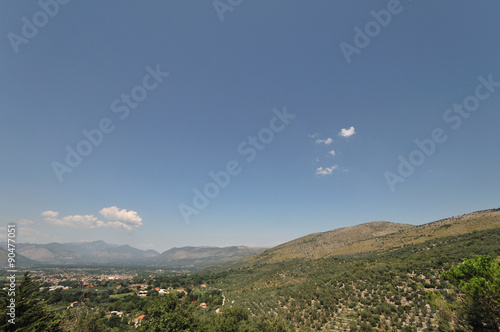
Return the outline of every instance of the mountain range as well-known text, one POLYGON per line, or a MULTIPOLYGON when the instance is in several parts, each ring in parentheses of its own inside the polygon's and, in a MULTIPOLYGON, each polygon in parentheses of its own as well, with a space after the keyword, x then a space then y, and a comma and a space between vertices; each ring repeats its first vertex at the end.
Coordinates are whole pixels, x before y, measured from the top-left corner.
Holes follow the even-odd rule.
MULTIPOLYGON (((45 244, 19 243, 16 247, 16 259, 19 266, 26 265, 78 265, 111 264, 128 264, 132 266, 154 266, 168 268, 183 268, 196 269, 235 261, 249 255, 258 253, 268 248, 262 247, 232 246, 228 247, 194 247, 172 248, 162 253, 152 250, 142 250, 126 245, 109 244, 103 241, 95 241, 91 242, 63 243, 56 242, 45 244)), ((6 243, 0 243, 0 258, 3 262, 7 261, 6 243)))
MULTIPOLYGON (((36 265, 68 265, 125 264, 133 266, 151 266, 169 268, 199 269, 214 266, 253 266, 302 259, 312 259, 387 251, 409 245, 421 243, 434 239, 465 234, 500 227, 500 209, 491 209, 440 220, 416 226, 412 225, 382 221, 371 222, 320 233, 313 233, 271 248, 238 246, 222 247, 192 247, 172 248, 162 253, 152 250, 142 250, 126 245, 109 244, 103 241, 68 243, 30 244, 32 243, 18 244, 16 248, 17 264, 29 266, 36 265)), ((3 262, 7 261, 6 243, 0 243, 0 258, 3 262)))

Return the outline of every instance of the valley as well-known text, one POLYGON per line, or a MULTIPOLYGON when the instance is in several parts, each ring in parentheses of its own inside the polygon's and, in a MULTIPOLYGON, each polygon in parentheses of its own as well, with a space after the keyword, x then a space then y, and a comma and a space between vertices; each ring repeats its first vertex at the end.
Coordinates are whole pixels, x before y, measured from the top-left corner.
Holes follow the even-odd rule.
MULTIPOLYGON (((40 289, 39 298, 45 300, 46 309, 72 331, 79 331, 78 325, 98 324, 103 331, 149 331, 163 324, 179 324, 192 331, 432 331, 455 330, 463 324, 458 313, 460 292, 443 273, 458 265, 466 258, 489 256, 498 261, 500 257, 500 209, 492 209, 440 220, 417 226, 385 222, 373 222, 309 235, 266 250, 262 248, 234 247, 221 248, 201 247, 173 248, 161 254, 124 247, 110 246, 104 242, 80 244, 78 259, 83 260, 89 252, 120 253, 121 257, 134 257, 140 253, 145 261, 154 258, 156 263, 123 265, 124 259, 97 266, 39 265, 41 260, 56 254, 67 255, 61 248, 75 248, 76 244, 36 245, 45 249, 37 256, 31 253, 32 245, 25 245, 19 251, 30 258, 31 276, 40 289)), ((94 255, 100 259, 105 255, 94 255)))

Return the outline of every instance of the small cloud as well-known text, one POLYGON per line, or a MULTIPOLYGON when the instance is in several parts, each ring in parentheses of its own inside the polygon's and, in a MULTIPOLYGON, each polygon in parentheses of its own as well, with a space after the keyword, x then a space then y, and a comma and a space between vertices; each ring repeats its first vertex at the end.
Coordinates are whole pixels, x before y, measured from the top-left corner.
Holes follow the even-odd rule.
POLYGON ((316 144, 320 144, 322 143, 326 145, 328 145, 332 143, 333 143, 333 139, 332 138, 329 138, 325 139, 319 139, 315 141, 316 144))
POLYGON ((356 134, 355 129, 352 125, 349 129, 344 129, 346 128, 341 129, 340 133, 339 131, 339 136, 345 137, 349 137, 355 134, 356 134))
POLYGON ((316 133, 314 134, 308 135, 308 137, 312 138, 316 138, 318 135, 318 133, 316 133))
POLYGON ((0 227, 0 232, 4 232, 8 230, 7 229, 6 227, 0 227))
POLYGON ((125 209, 120 209, 115 206, 111 206, 113 207, 104 208, 99 211, 100 214, 106 218, 114 221, 107 224, 113 227, 122 227, 129 230, 133 227, 139 227, 143 225, 142 220, 139 216, 137 212, 132 210, 128 211, 125 209))
POLYGON ((327 166, 326 168, 320 167, 316 169, 316 175, 328 175, 332 174, 333 171, 338 167, 337 165, 333 165, 333 166, 329 168, 327 166))
POLYGON ((327 153, 331 155, 331 156, 335 156, 335 154, 336 154, 334 150, 332 150, 327 153))

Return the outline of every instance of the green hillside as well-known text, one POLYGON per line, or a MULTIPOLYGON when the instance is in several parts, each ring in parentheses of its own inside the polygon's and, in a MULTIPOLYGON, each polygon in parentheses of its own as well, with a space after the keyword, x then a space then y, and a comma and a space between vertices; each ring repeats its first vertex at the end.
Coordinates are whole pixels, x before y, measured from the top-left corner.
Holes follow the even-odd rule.
POLYGON ((317 330, 334 331, 343 330, 438 331, 438 325, 443 323, 439 310, 425 299, 429 290, 439 293, 449 299, 456 299, 456 294, 450 288, 448 282, 441 279, 440 273, 459 263, 465 257, 476 255, 490 255, 497 258, 500 254, 500 228, 476 231, 466 234, 435 238, 416 244, 405 245, 394 250, 366 255, 353 255, 345 258, 329 257, 313 260, 299 260, 267 264, 250 268, 231 269, 226 277, 217 279, 216 285, 222 289, 228 303, 246 308, 255 316, 275 315, 293 323, 295 328, 305 331, 317 330))
POLYGON ((231 306, 241 306, 257 317, 265 315, 275 315, 291 323, 294 329, 301 331, 358 331, 439 331, 453 323, 442 318, 442 311, 426 299, 427 293, 432 290, 452 302, 456 301, 457 295, 446 280, 441 280, 441 272, 459 264, 464 258, 482 254, 500 258, 500 210, 481 211, 417 226, 380 222, 376 222, 309 235, 246 258, 222 271, 218 269, 207 270, 215 273, 213 286, 220 288, 231 306))
POLYGON ((411 244, 417 244, 433 239, 470 233, 475 231, 491 229, 500 227, 500 209, 492 209, 449 218, 417 226, 387 222, 372 222, 350 227, 342 228, 326 232, 311 234, 267 250, 257 255, 247 257, 238 263, 249 267, 259 264, 281 262, 307 258, 316 259, 326 257, 385 251, 411 244))

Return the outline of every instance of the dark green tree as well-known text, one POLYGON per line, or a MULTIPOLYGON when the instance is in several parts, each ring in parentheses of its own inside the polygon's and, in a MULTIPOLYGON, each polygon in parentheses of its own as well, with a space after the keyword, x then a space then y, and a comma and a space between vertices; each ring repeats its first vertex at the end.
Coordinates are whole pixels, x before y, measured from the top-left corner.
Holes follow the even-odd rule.
POLYGON ((105 324, 105 318, 101 317, 100 312, 93 312, 88 309, 90 308, 77 308, 74 312, 74 318, 69 324, 68 330, 75 332, 105 332, 110 330, 105 324))
POLYGON ((442 273, 443 279, 449 280, 459 291, 459 312, 457 316, 462 317, 466 326, 468 325, 472 331, 498 331, 500 328, 500 262, 488 256, 474 256, 474 258, 464 260, 460 265, 453 267, 448 271, 442 273))
POLYGON ((263 317, 260 317, 257 322, 257 330, 261 332, 289 332, 293 331, 285 322, 285 321, 275 316, 267 316, 263 317))
POLYGON ((249 314, 247 310, 241 307, 234 307, 222 310, 220 314, 213 318, 210 322, 210 326, 207 331, 214 332, 238 332, 243 325, 247 326, 249 314))
POLYGON ((106 325, 111 328, 118 327, 121 325, 122 320, 119 316, 115 315, 113 315, 107 320, 106 325))
POLYGON ((181 306, 176 296, 169 294, 170 295, 159 296, 152 299, 145 309, 145 314, 146 316, 142 321, 139 331, 169 331, 173 332, 188 331, 196 331, 197 327, 197 322, 193 314, 192 309, 181 306))
POLYGON ((0 326, 2 331, 36 332, 41 331, 62 331, 60 327, 61 322, 61 318, 53 312, 49 311, 47 303, 39 298, 39 284, 33 281, 28 271, 26 271, 16 290, 15 299, 15 324, 12 324, 7 320, 11 318, 7 314, 7 306, 11 299, 4 293, 1 298, 0 319, 0 326))

